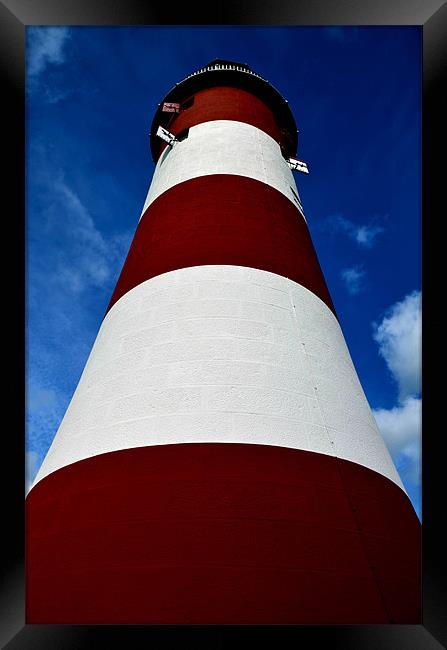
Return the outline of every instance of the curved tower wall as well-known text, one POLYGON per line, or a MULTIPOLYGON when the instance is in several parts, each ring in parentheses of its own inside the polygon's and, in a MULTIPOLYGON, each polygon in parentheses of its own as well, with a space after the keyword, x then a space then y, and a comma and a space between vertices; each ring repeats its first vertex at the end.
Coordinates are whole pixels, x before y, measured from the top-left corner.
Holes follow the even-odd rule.
POLYGON ((155 116, 179 139, 171 146, 152 136, 152 151, 157 163, 135 236, 96 340, 73 398, 27 499, 27 622, 56 623, 414 623, 419 622, 419 523, 378 430, 353 365, 308 231, 298 191, 286 158, 295 154, 287 109, 256 74, 256 86, 247 93, 240 78, 252 72, 210 67, 194 78, 195 86, 185 79, 165 99, 180 98, 188 107, 177 114, 155 116))

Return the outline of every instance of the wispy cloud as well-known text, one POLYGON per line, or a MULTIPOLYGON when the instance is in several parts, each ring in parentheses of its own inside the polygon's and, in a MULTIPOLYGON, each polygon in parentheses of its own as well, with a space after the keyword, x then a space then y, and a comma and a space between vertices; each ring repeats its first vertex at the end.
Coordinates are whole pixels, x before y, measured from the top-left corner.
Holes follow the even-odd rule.
POLYGON ((379 353, 385 360, 390 371, 398 386, 398 404, 390 409, 374 409, 373 413, 379 428, 388 447, 402 479, 408 491, 413 493, 413 501, 418 502, 420 498, 421 466, 421 373, 421 292, 413 291, 391 307, 379 324, 373 322, 373 336, 379 346, 379 353))
POLYGON ((351 295, 356 295, 360 293, 364 288, 364 282, 366 275, 366 271, 360 266, 359 265, 349 268, 343 269, 340 274, 346 288, 351 295))
POLYGON ((27 278, 27 404, 26 439, 28 451, 37 453, 37 457, 31 453, 29 463, 31 469, 38 469, 63 417, 94 340, 101 319, 101 307, 98 314, 98 303, 105 309, 132 238, 132 230, 111 231, 109 223, 105 228, 95 209, 97 194, 96 186, 92 188, 84 179, 78 183, 67 180, 65 171, 57 164, 50 145, 42 144, 33 148, 30 178, 33 200, 28 203, 28 213, 32 215, 27 239, 28 269, 32 269, 27 278), (96 309, 90 309, 93 302, 96 309))
POLYGON ((50 65, 60 65, 65 62, 66 56, 66 45, 70 37, 70 30, 66 27, 35 27, 29 29, 28 34, 27 49, 27 72, 29 76, 34 77, 40 74, 50 65))
POLYGON ((27 79, 27 95, 31 94, 40 101, 47 104, 57 104, 73 94, 74 88, 66 86, 63 77, 54 78, 54 73, 58 67, 60 70, 68 58, 68 50, 67 46, 71 37, 70 29, 66 27, 30 27, 27 31, 26 65, 27 79))
POLYGON ((67 230, 73 243, 70 256, 65 257, 61 269, 65 278, 76 278, 76 282, 71 284, 76 291, 82 289, 89 285, 103 287, 110 278, 112 270, 112 265, 115 260, 102 234, 96 226, 93 217, 76 192, 68 186, 62 177, 54 185, 54 201, 59 204, 65 214, 65 218, 70 222, 67 230))
POLYGON ((339 214, 328 217, 322 224, 322 228, 334 232, 344 232, 361 247, 371 249, 375 243, 377 238, 381 233, 385 232, 385 228, 379 223, 377 217, 372 219, 366 224, 361 224, 355 223, 339 214))
POLYGON ((358 244, 368 248, 372 247, 377 237, 380 233, 384 232, 385 228, 378 226, 368 225, 370 226, 363 226, 359 227, 354 230, 354 237, 358 244))
POLYGON ((373 332, 374 338, 379 345, 379 353, 385 360, 391 373, 398 384, 400 400, 419 394, 421 377, 421 330, 422 326, 421 317, 421 292, 414 291, 389 309, 381 322, 373 324, 373 332))
MULTIPOLYGON (((51 282, 67 286, 75 294, 90 288, 111 288, 112 281, 116 278, 117 270, 122 262, 130 244, 132 232, 128 231, 105 235, 98 226, 88 204, 75 189, 68 184, 61 170, 55 171, 49 166, 39 179, 40 191, 46 198, 44 213, 44 225, 47 242, 47 246, 51 248, 51 257, 52 265, 51 282), (57 242, 64 243, 64 246, 57 245, 57 242)), ((42 270, 50 278, 49 267, 42 270)))

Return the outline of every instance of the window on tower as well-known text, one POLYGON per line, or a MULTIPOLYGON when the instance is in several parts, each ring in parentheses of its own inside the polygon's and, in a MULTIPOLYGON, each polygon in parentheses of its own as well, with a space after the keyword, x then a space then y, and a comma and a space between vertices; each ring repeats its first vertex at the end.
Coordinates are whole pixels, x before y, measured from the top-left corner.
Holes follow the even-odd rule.
POLYGON ((166 148, 162 154, 159 163, 160 168, 161 166, 167 157, 171 150, 171 148, 170 146, 166 146, 166 148))
POLYGON ((184 140, 188 137, 189 133, 189 127, 185 129, 184 129, 177 134, 176 136, 176 140, 180 142, 184 140))
POLYGON ((182 111, 187 109, 191 107, 194 103, 194 96, 193 96, 183 102, 180 108, 182 111))
POLYGON ((299 205, 301 205, 301 203, 299 197, 291 185, 290 188, 290 189, 294 197, 294 201, 299 205))

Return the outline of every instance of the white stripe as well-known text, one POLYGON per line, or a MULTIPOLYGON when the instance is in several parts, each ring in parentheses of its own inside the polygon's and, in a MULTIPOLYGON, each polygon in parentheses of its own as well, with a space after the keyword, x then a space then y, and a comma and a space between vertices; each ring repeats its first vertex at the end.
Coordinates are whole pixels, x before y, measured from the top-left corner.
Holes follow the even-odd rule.
POLYGON ((354 368, 338 322, 331 310, 314 294, 297 283, 270 272, 243 267, 221 266, 199 266, 173 271, 146 281, 125 294, 112 308, 104 320, 76 391, 47 456, 36 478, 36 482, 61 467, 98 454, 135 447, 181 443, 218 442, 274 445, 312 451, 353 461, 382 474, 403 487, 378 430, 354 368))
POLYGON ((171 148, 167 147, 158 161, 143 209, 141 217, 150 204, 159 196, 177 184, 197 177, 216 174, 228 174, 245 176, 263 182, 280 191, 302 212, 301 203, 294 196, 292 190, 299 196, 293 175, 286 160, 282 156, 279 144, 263 131, 251 125, 242 122, 226 120, 217 120, 200 124, 190 128, 188 137, 180 142, 175 142, 171 148))

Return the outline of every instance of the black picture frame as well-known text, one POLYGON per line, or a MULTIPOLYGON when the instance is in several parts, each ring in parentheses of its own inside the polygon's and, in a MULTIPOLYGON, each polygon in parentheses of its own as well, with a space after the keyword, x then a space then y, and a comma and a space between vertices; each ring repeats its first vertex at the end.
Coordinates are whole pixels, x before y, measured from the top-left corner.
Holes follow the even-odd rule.
POLYGON ((3 556, 5 560, 0 589, 1 644, 10 650, 62 648, 101 648, 116 644, 120 647, 147 647, 149 643, 165 648, 189 646, 221 648, 239 641, 248 646, 263 644, 273 647, 302 642, 304 648, 322 645, 344 649, 436 649, 447 643, 446 597, 443 524, 443 432, 441 385, 432 374, 442 341, 443 319, 439 309, 442 252, 435 247, 444 241, 440 229, 444 205, 441 193, 441 141, 447 109, 444 97, 447 39, 447 6, 443 0, 363 0, 355 2, 348 0, 278 0, 274 3, 229 0, 219 5, 166 5, 129 0, 1 0, 0 5, 0 63, 2 67, 3 122, 5 133, 3 156, 6 161, 3 195, 9 200, 3 215, 3 293, 7 348, 12 352, 4 386, 6 397, 4 409, 12 426, 4 426, 3 451, 4 503, 3 556), (34 25, 146 25, 366 25, 421 26, 423 36, 423 114, 422 149, 423 221, 422 225, 424 314, 423 325, 424 432, 423 445, 423 620, 421 625, 331 626, 110 626, 25 625, 24 550, 24 382, 25 347, 24 343, 25 267, 25 197, 24 166, 25 148, 24 67, 25 27, 34 25))

